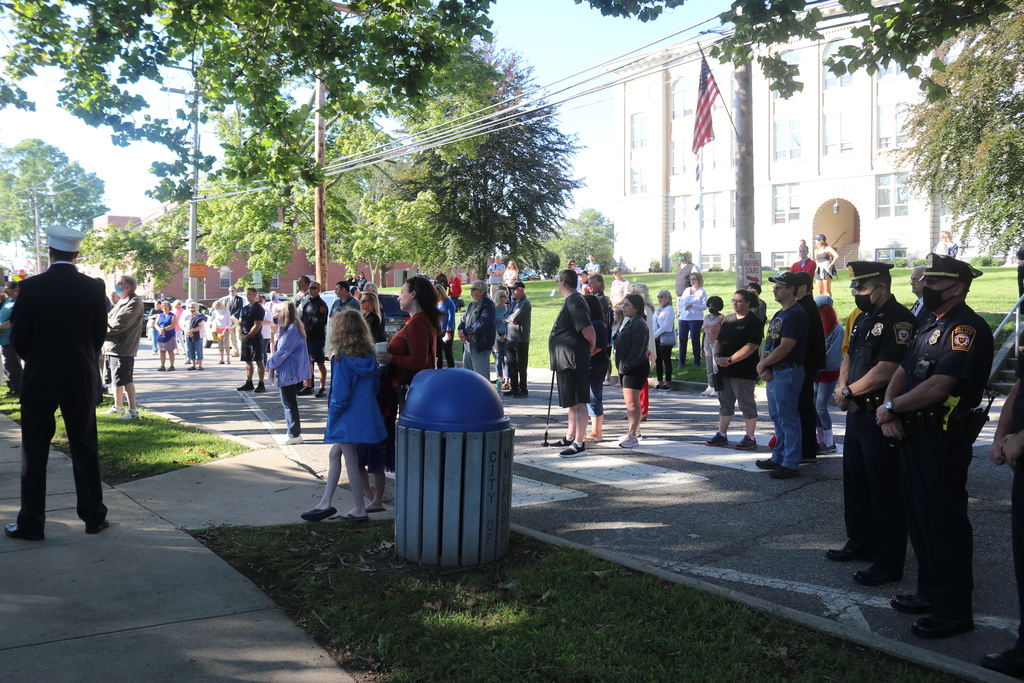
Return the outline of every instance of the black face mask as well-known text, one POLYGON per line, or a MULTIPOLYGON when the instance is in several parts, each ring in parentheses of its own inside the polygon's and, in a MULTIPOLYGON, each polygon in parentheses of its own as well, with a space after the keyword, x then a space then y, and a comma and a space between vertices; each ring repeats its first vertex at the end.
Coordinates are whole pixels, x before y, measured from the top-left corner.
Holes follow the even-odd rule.
POLYGON ((870 294, 855 294, 854 297, 856 307, 862 311, 869 313, 873 312, 877 306, 871 301, 870 294))
POLYGON ((945 290, 936 290, 926 287, 925 286, 922 295, 923 304, 927 310, 933 312, 942 306, 946 300, 943 295, 945 290))

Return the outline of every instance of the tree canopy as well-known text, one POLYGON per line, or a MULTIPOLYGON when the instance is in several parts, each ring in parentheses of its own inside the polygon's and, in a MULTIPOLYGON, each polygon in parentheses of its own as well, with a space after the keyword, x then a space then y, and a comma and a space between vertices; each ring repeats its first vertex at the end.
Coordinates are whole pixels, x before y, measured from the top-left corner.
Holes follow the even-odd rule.
POLYGON ((85 171, 77 161, 71 161, 61 150, 38 139, 27 139, 10 148, 0 148, 0 240, 7 242, 19 241, 28 247, 34 243, 35 208, 38 204, 40 226, 61 225, 85 231, 91 229, 93 217, 106 213, 107 208, 102 202, 105 187, 103 181, 95 174, 85 171))
POLYGON ((601 264, 603 273, 609 273, 613 264, 614 232, 614 223, 593 207, 582 210, 578 216, 565 222, 558 230, 558 237, 547 242, 545 246, 560 257, 560 264, 566 264, 570 259, 574 259, 581 265, 586 262, 589 254, 594 254, 597 262, 601 264))
POLYGON ((968 31, 943 47, 943 54, 959 52, 944 73, 936 74, 936 81, 948 90, 949 96, 942 101, 920 103, 912 108, 904 130, 912 144, 898 152, 900 163, 914 169, 910 176, 911 186, 943 204, 943 208, 953 214, 955 224, 965 237, 976 236, 982 247, 993 246, 1012 253, 1024 238, 1024 131, 1020 126, 1024 113, 1024 5, 1018 2, 1010 13, 1003 16, 991 26, 968 31))

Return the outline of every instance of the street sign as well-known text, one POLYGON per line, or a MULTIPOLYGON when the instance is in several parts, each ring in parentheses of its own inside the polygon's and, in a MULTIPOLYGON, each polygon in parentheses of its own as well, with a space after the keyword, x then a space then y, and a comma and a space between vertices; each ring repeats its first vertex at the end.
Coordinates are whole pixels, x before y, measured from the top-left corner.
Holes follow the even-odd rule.
POLYGON ((198 263, 189 263, 189 278, 196 278, 205 279, 207 276, 207 265, 198 263))
POLYGON ((259 270, 253 270, 252 274, 254 286, 258 288, 262 288, 263 283, 262 272, 259 270))
POLYGON ((742 255, 741 271, 744 284, 748 285, 753 282, 761 283, 761 252, 743 252, 742 255))

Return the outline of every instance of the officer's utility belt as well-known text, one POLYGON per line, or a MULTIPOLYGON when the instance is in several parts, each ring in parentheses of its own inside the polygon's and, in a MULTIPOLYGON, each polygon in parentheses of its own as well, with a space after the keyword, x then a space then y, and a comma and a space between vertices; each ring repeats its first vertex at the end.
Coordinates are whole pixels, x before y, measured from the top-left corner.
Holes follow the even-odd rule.
POLYGON ((853 402, 857 405, 859 409, 863 409, 868 411, 875 412, 885 402, 883 394, 871 395, 857 396, 853 397, 853 402))
POLYGON ((906 423, 923 430, 944 432, 950 439, 972 443, 976 441, 982 429, 989 419, 989 410, 995 395, 991 395, 987 406, 983 408, 979 406, 973 409, 967 409, 959 405, 961 397, 950 395, 943 404, 901 414, 906 423))

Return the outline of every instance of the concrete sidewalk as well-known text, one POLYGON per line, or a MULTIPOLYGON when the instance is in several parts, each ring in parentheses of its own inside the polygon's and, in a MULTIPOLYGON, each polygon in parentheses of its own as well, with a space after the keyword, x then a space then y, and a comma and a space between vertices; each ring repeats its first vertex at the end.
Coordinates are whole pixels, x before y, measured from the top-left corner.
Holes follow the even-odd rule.
MULTIPOLYGON (((272 448, 105 489, 111 527, 97 536, 87 536, 76 514, 70 458, 52 450, 48 471, 46 539, 39 543, 0 538, 0 591, 0 677, 7 683, 33 682, 174 680, 311 683, 352 681, 320 647, 257 587, 182 530, 217 524, 276 524, 300 522, 299 513, 311 508, 320 497, 323 484, 308 471, 272 448)), ((19 507, 20 438, 18 425, 0 415, 0 520, 14 521, 19 507)), ((334 502, 342 511, 352 504, 351 493, 340 488, 334 502)))

